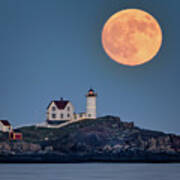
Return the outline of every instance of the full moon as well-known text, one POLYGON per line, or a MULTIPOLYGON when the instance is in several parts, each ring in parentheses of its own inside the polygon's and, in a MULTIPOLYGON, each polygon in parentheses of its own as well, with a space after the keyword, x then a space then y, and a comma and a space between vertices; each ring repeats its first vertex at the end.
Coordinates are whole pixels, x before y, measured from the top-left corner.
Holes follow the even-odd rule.
POLYGON ((110 58, 119 63, 125 65, 130 66, 134 66, 143 64, 153 59, 153 57, 157 54, 160 49, 162 42, 162 33, 161 28, 157 21, 153 16, 146 12, 142 10, 136 9, 127 9, 118 12, 109 18, 105 24, 102 31, 102 44, 105 51, 110 58))

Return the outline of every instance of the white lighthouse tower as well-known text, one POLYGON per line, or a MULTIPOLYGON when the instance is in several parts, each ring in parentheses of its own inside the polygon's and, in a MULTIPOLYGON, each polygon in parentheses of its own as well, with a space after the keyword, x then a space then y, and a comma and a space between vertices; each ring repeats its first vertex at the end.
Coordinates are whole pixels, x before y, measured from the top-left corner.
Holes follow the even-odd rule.
POLYGON ((97 95, 94 91, 93 89, 90 89, 86 95, 86 114, 87 118, 94 119, 96 118, 96 99, 97 95))

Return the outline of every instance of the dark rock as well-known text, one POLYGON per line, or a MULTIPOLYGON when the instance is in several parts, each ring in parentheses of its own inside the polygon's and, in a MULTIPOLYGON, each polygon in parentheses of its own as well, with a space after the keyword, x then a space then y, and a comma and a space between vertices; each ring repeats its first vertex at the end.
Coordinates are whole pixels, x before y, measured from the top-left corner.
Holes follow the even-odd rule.
POLYGON ((180 137, 172 134, 166 134, 162 132, 141 129, 135 126, 133 122, 122 122, 119 117, 107 116, 95 120, 88 119, 70 124, 62 128, 58 129, 38 128, 33 126, 21 128, 18 130, 23 133, 24 140, 18 142, 8 141, 8 134, 0 134, 0 161, 3 162, 76 162, 99 161, 104 161, 137 162, 180 162, 180 137))

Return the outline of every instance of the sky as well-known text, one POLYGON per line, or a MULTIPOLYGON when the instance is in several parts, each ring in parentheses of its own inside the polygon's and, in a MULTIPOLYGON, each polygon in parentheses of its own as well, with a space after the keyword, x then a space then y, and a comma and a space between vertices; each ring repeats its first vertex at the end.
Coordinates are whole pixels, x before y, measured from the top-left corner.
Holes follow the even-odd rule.
POLYGON ((97 103, 97 112, 98 116, 111 115, 118 116, 124 121, 133 121, 138 126, 142 128, 164 131, 168 133, 175 133, 180 134, 180 85, 179 81, 180 73, 180 59, 179 46, 180 38, 179 34, 180 30, 179 12, 180 0, 174 0, 173 1, 165 0, 75 0, 0 0, 0 119, 7 119, 15 126, 40 123, 46 120, 46 109, 51 100, 57 100, 61 97, 71 101, 75 107, 75 112, 81 112, 85 111, 86 100, 85 95, 89 88, 94 88, 98 94, 97 103), (113 61, 107 56, 102 47, 101 40, 101 33, 104 24, 110 16, 119 11, 128 8, 134 8, 141 9, 148 12, 158 20, 163 32, 163 44, 157 56, 151 61, 140 66, 130 67, 119 64, 113 61))

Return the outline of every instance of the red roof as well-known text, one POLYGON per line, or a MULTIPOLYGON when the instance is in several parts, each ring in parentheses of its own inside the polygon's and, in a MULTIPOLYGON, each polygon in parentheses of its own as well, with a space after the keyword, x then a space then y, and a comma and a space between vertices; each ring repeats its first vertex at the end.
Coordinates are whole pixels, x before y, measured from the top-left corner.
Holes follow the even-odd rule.
POLYGON ((69 101, 59 100, 61 101, 53 101, 58 108, 58 109, 62 110, 60 109, 65 109, 65 108, 69 101))
POLYGON ((66 105, 70 102, 68 101, 66 101, 61 98, 58 102, 57 100, 55 101, 50 101, 52 102, 48 105, 47 110, 53 102, 54 102, 58 109, 61 110, 65 109, 66 105))
POLYGON ((0 120, 1 123, 5 126, 10 126, 10 123, 6 120, 0 120))

